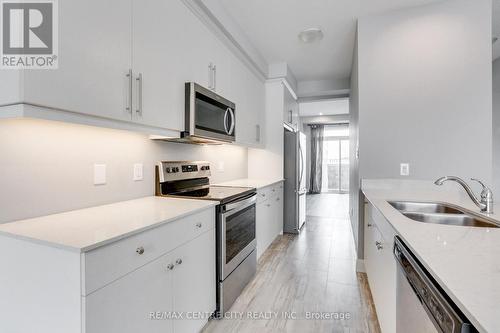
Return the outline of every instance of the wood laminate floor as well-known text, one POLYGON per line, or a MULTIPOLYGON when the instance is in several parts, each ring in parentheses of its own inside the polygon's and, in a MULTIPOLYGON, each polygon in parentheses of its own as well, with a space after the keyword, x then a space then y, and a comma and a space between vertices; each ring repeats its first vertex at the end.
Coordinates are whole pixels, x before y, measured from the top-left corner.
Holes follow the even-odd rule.
POLYGON ((298 236, 286 234, 277 238, 259 260, 256 276, 244 290, 231 309, 229 315, 235 317, 212 321, 204 328, 204 333, 221 332, 255 333, 276 332, 304 333, 329 332, 381 332, 379 327, 365 274, 356 274, 356 260, 354 246, 348 214, 348 194, 319 194, 307 196, 307 219, 303 231, 298 236))

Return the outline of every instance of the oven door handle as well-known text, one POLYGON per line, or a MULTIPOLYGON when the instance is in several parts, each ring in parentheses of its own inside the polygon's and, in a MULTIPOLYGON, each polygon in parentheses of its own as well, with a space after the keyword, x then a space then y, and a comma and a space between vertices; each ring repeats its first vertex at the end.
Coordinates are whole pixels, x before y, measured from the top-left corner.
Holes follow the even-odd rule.
POLYGON ((233 203, 229 203, 223 206, 224 212, 223 214, 227 216, 229 212, 234 213, 235 213, 248 207, 252 205, 256 202, 256 195, 255 193, 243 200, 238 201, 233 203))

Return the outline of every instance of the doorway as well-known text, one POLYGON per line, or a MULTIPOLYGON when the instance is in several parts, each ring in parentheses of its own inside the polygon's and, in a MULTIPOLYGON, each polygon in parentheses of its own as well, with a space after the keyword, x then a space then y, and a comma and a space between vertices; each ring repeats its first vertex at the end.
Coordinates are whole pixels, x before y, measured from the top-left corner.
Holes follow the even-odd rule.
POLYGON ((322 193, 348 193, 349 189, 349 126, 346 122, 341 124, 329 125, 325 125, 324 136, 323 151, 322 172, 323 176, 322 183, 322 193))

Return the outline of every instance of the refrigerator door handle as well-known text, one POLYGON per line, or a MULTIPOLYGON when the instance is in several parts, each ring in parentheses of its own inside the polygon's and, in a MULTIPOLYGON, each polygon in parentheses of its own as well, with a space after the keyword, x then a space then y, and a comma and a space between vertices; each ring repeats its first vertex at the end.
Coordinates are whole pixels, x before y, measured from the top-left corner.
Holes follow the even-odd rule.
POLYGON ((300 163, 299 171, 300 175, 299 178, 299 185, 298 183, 299 190, 301 189, 301 185, 303 177, 304 162, 303 157, 302 148, 299 144, 300 163))

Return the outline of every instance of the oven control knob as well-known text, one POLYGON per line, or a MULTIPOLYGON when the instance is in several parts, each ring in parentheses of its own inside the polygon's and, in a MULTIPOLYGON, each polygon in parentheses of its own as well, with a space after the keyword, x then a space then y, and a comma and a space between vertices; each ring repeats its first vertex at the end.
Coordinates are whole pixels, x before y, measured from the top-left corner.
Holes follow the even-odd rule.
POLYGON ((165 169, 166 173, 170 173, 171 171, 170 167, 168 167, 165 169))

